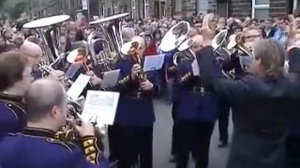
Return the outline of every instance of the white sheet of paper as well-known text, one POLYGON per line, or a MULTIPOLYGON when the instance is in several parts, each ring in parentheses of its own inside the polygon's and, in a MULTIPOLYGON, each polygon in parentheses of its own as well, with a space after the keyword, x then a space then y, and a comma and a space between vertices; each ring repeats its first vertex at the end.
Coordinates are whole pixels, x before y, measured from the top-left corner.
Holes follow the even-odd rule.
POLYGON ((79 76, 69 89, 67 92, 67 95, 74 100, 76 100, 82 92, 87 85, 90 80, 91 77, 87 75, 81 74, 79 76))
POLYGON ((107 71, 109 72, 104 72, 103 80, 101 86, 101 87, 105 89, 105 88, 114 87, 116 84, 117 83, 120 72, 120 69, 116 69, 118 70, 107 71))
POLYGON ((194 76, 200 76, 200 72, 199 65, 196 59, 192 62, 191 66, 192 66, 193 77, 194 76))
POLYGON ((120 94, 117 92, 97 91, 91 91, 91 90, 87 92, 87 95, 83 111, 81 117, 82 115, 83 120, 88 121, 97 121, 97 123, 112 125, 114 122, 115 117, 120 94))
POLYGON ((145 59, 143 68, 144 72, 159 70, 161 69, 164 61, 164 54, 158 54, 160 55, 146 56, 145 59))

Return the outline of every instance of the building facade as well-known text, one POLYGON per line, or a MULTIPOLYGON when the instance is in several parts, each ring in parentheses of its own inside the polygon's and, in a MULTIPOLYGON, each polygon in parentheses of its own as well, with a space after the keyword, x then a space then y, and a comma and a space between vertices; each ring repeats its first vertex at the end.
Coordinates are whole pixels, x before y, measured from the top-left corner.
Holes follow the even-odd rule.
POLYGON ((226 17, 226 16, 241 17, 239 18, 250 17, 255 18, 259 20, 264 19, 271 17, 277 17, 286 16, 286 14, 291 13, 300 9, 300 2, 297 0, 209 0, 210 6, 220 15, 226 17))

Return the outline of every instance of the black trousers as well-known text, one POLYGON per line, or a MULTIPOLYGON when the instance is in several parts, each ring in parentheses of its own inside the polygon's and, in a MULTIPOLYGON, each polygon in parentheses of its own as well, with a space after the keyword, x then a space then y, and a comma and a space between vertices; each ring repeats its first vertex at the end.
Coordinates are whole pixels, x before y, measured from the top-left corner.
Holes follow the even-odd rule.
POLYGON ((172 136, 171 151, 171 155, 177 156, 176 155, 176 154, 178 150, 178 139, 179 141, 178 134, 178 125, 176 119, 176 115, 177 103, 175 102, 173 102, 172 111, 173 126, 172 129, 172 136))
POLYGON ((153 143, 153 126, 148 128, 144 128, 130 127, 120 126, 119 129, 119 152, 120 150, 119 157, 119 168, 129 168, 133 165, 139 162, 140 168, 152 168, 153 162, 153 143))
POLYGON ((228 102, 222 99, 219 102, 219 110, 218 125, 220 137, 219 136, 221 142, 227 143, 228 141, 228 130, 229 120, 230 110, 230 106, 228 102))
POLYGON ((110 153, 109 157, 109 161, 114 161, 118 160, 118 156, 119 152, 118 147, 118 126, 114 125, 110 126, 108 126, 108 133, 109 149, 110 153))
POLYGON ((288 136, 286 142, 286 154, 287 152, 286 159, 287 163, 286 168, 300 168, 300 136, 288 136))
POLYGON ((209 153, 210 143, 212 132, 214 127, 214 123, 212 122, 190 121, 179 121, 178 124, 179 138, 180 138, 179 142, 177 159, 176 168, 186 168, 188 167, 188 163, 189 157, 190 152, 194 151, 195 155, 196 163, 196 168, 206 168, 208 167, 209 159, 209 153))

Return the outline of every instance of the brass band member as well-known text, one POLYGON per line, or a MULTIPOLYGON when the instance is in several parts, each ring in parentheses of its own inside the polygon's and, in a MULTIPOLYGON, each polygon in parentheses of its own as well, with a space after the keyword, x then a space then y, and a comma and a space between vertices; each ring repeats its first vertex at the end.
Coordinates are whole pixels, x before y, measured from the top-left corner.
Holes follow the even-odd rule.
POLYGON ((4 53, 0 55, 0 80, 1 78, 0 87, 0 136, 2 136, 9 132, 20 132, 25 125, 26 121, 26 114, 24 109, 23 98, 24 95, 31 83, 32 78, 31 77, 31 66, 26 62, 28 61, 19 54, 21 53, 11 52, 7 52, 9 53, 4 53))
MULTIPOLYGON (((178 126, 179 138, 178 152, 176 157, 177 161, 176 168, 188 168, 189 153, 192 152, 193 155, 196 162, 196 167, 203 168, 207 168, 208 166, 210 141, 216 118, 217 108, 217 97, 210 88, 205 85, 202 81, 201 73, 200 69, 200 75, 195 74, 195 70, 194 68, 196 59, 194 54, 203 47, 203 43, 202 36, 197 35, 192 38, 194 42, 190 49, 190 51, 181 53, 183 57, 177 67, 177 77, 178 93, 176 114, 176 118, 178 126)), ((197 62, 195 66, 199 66, 197 62)))
MULTIPOLYGON (((33 75, 35 79, 43 78, 42 77, 42 72, 39 68, 38 70, 38 65, 42 60, 43 54, 42 50, 39 45, 32 42, 27 41, 26 40, 20 48, 20 51, 25 58, 27 58, 33 69, 33 75)), ((51 72, 48 77, 56 80, 60 80, 63 78, 64 74, 63 72, 58 70, 55 70, 51 72)))
POLYGON ((157 94, 159 89, 159 84, 158 75, 156 71, 144 73, 142 71, 142 67, 144 60, 145 40, 141 37, 135 37, 131 40, 134 42, 138 42, 139 46, 133 55, 128 55, 125 59, 120 61, 115 68, 120 69, 120 79, 116 88, 116 90, 120 92, 120 97, 118 106, 114 125, 119 127, 119 158, 120 168, 129 168, 135 164, 139 159, 139 164, 141 168, 152 168, 152 159, 153 151, 152 147, 153 137, 153 126, 155 118, 153 103, 152 99, 153 95, 157 94), (125 142, 126 142, 126 145, 120 145, 125 142))
POLYGON ((46 79, 40 79, 33 82, 25 97, 27 109, 27 126, 22 133, 10 134, 4 137, 0 143, 0 164, 2 168, 43 168, 66 167, 75 168, 75 167, 98 168, 108 168, 107 162, 103 154, 99 149, 97 145, 98 140, 94 133, 94 127, 92 123, 81 121, 79 125, 73 123, 74 128, 77 130, 82 139, 82 149, 70 143, 61 141, 55 138, 55 133, 66 123, 67 109, 67 99, 66 92, 63 85, 57 81, 46 79))

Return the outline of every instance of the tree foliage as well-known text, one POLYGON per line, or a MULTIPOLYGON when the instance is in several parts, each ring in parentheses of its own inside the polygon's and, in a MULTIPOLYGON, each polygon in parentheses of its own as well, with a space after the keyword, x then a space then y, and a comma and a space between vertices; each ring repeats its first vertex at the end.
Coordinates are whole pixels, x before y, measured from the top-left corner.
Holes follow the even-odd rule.
POLYGON ((7 1, 5 0, 0 0, 0 9, 2 9, 4 5, 4 3, 7 1))
POLYGON ((26 2, 20 2, 16 4, 14 8, 15 9, 12 9, 9 13, 10 17, 13 19, 18 19, 21 15, 23 13, 26 11, 27 11, 28 5, 26 2))

